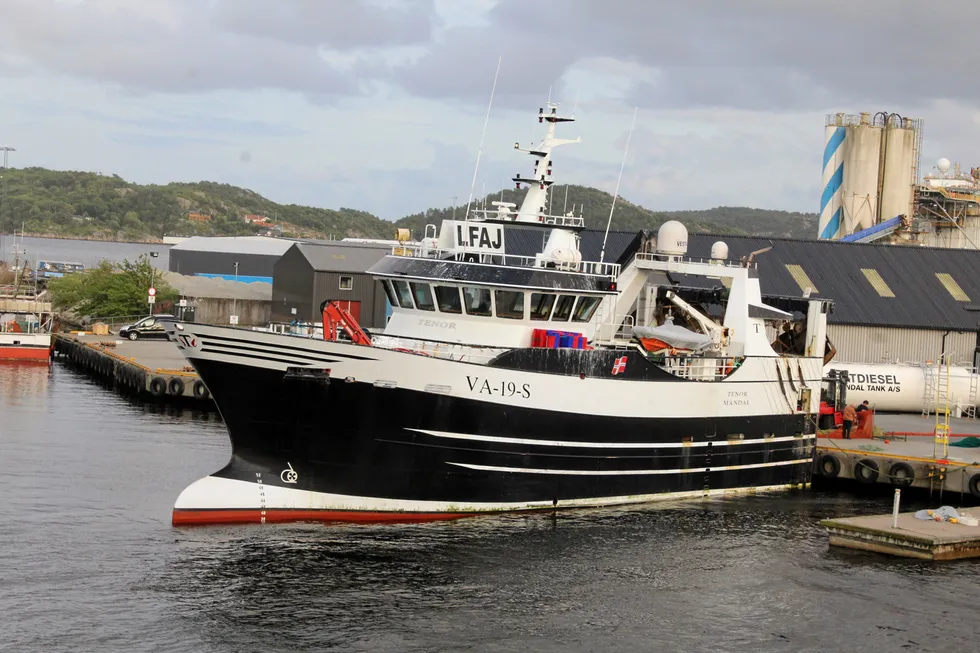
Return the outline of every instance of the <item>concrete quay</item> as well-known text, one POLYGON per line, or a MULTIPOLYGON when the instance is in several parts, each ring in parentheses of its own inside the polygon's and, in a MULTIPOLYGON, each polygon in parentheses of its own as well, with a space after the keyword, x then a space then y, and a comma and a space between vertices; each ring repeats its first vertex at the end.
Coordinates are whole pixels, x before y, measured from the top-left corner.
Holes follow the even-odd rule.
POLYGON ((922 491, 940 498, 952 492, 961 501, 980 501, 980 448, 953 446, 967 437, 980 434, 980 420, 960 418, 950 419, 951 432, 950 443, 944 454, 932 435, 913 435, 909 433, 929 433, 934 429, 935 418, 924 418, 914 415, 875 415, 875 424, 883 431, 882 435, 868 439, 818 438, 814 464, 814 476, 827 480, 844 480, 871 488, 892 487, 922 491))
POLYGON ((903 557, 930 560, 951 560, 980 557, 980 527, 944 521, 917 520, 912 512, 897 515, 897 527, 893 527, 893 515, 880 515, 822 520, 821 524, 827 529, 830 546, 868 551, 903 557))
POLYGON ((166 340, 153 341, 149 340, 132 341, 122 340, 110 335, 74 334, 54 334, 53 345, 55 358, 79 368, 92 376, 112 383, 117 390, 145 397, 174 402, 193 401, 213 407, 213 401, 208 390, 192 367, 188 366, 174 344, 166 340))

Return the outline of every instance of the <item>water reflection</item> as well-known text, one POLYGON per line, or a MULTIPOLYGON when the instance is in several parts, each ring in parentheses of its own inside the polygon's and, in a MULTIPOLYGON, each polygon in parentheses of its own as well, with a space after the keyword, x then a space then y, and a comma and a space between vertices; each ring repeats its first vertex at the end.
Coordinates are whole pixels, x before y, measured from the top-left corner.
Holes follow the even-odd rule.
POLYGON ((52 373, 50 365, 46 362, 42 363, 25 361, 0 361, 0 406, 5 406, 8 402, 12 404, 29 395, 43 394, 48 391, 52 373))

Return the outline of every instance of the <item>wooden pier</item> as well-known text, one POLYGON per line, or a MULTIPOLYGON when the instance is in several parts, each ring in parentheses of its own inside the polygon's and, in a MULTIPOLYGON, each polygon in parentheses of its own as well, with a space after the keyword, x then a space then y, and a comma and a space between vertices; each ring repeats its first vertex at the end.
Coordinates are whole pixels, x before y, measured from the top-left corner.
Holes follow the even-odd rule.
POLYGON ((893 526, 893 514, 823 520, 821 524, 827 529, 831 546, 883 553, 896 556, 929 560, 950 560, 980 557, 980 527, 964 525, 960 523, 930 521, 916 519, 913 513, 900 513, 897 519, 897 528, 893 526))
POLYGON ((210 406, 214 406, 209 392, 193 368, 188 366, 174 344, 166 340, 152 341, 148 340, 134 341, 122 340, 110 335, 72 334, 57 334, 52 337, 55 357, 113 385, 119 390, 140 396, 151 397, 164 401, 194 401, 210 406))

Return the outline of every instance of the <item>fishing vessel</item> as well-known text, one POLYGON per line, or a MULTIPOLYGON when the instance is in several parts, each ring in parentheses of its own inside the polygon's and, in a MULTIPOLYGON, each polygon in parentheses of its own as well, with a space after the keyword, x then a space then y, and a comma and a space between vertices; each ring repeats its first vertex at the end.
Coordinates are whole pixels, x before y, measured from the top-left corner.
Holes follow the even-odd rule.
POLYGON ((520 206, 504 202, 428 229, 420 243, 400 243, 369 271, 384 285, 393 313, 382 334, 366 334, 339 302, 324 301, 322 338, 177 322, 168 325, 168 334, 208 387, 228 427, 233 456, 224 468, 191 484, 177 497, 172 518, 174 525, 290 521, 421 521, 506 511, 548 510, 805 487, 811 476, 830 300, 811 298, 762 298, 755 260, 729 261, 724 243, 716 243, 710 259, 687 258, 685 226, 671 221, 625 264, 584 260, 579 248, 582 215, 555 215, 547 209, 554 147, 576 141, 556 138, 556 126, 572 121, 550 104, 536 116, 546 132, 540 143, 519 150, 534 159, 531 173, 513 178, 527 192, 520 206), (533 256, 508 255, 505 240, 509 228, 539 230, 543 248, 533 256), (773 348, 774 325, 792 320, 802 325, 799 351, 777 354, 773 348), (694 276, 715 280, 712 291, 684 284, 694 276))
POLYGON ((32 285, 24 279, 30 271, 26 265, 20 266, 20 250, 15 246, 14 280, 12 284, 0 285, 0 361, 28 361, 46 363, 50 361, 52 348, 51 335, 53 316, 52 304, 46 293, 38 290, 36 283, 32 285))

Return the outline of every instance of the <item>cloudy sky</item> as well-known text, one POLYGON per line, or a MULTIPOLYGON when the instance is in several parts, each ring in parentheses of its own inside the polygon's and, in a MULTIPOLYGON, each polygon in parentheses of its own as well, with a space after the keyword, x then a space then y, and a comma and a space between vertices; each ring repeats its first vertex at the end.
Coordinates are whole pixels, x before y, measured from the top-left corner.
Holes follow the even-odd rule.
POLYGON ((940 14, 910 0, 556 0, 545 2, 522 0, 0 0, 0 144, 16 147, 10 165, 100 171, 142 183, 211 180, 249 187, 279 202, 366 209, 389 219, 468 196, 498 56, 502 62, 476 189, 498 190, 516 172, 527 172, 528 157, 513 152, 513 142, 529 143, 541 134, 534 116, 549 94, 579 119, 560 135, 584 139, 556 152, 555 178, 613 191, 635 106, 639 110, 620 194, 652 209, 696 209, 728 204, 805 211, 818 210, 825 113, 887 110, 925 119, 923 169, 943 155, 968 167, 980 164, 980 50, 975 41, 980 5, 976 0, 943 0, 940 14))

